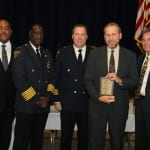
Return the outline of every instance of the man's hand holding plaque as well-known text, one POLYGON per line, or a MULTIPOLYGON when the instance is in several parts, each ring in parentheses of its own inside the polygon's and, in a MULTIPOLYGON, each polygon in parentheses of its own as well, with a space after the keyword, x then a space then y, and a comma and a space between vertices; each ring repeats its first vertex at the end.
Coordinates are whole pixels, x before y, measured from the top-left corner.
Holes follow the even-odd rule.
POLYGON ((106 78, 111 80, 119 84, 123 84, 122 81, 122 79, 118 76, 116 75, 118 74, 111 72, 113 73, 109 73, 105 76, 106 78))
POLYGON ((99 101, 104 103, 109 104, 115 101, 115 96, 100 96, 99 99, 99 101))
POLYGON ((116 73, 109 73, 104 77, 100 77, 100 94, 99 101, 101 101, 101 102, 109 104, 115 101, 115 97, 113 95, 114 86, 114 82, 119 83, 117 84, 122 84, 122 82, 121 78, 116 75, 116 73))

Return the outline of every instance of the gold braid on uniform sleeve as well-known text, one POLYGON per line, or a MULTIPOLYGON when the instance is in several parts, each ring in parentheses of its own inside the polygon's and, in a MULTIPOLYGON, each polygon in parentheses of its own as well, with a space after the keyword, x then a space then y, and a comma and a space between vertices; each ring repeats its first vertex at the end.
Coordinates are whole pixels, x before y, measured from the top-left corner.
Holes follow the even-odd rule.
POLYGON ((53 95, 58 95, 58 90, 54 88, 56 87, 52 84, 48 84, 47 90, 48 92, 52 92, 53 95))
POLYGON ((53 93, 55 96, 59 94, 58 89, 54 89, 54 92, 53 93))
POLYGON ((25 101, 29 101, 30 99, 36 95, 36 92, 32 86, 30 87, 23 92, 21 94, 25 100, 25 101))

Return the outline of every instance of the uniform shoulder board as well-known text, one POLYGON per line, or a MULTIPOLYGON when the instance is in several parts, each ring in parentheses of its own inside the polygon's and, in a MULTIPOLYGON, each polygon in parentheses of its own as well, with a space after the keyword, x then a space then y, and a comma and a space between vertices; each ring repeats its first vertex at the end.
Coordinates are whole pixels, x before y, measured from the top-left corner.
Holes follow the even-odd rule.
POLYGON ((63 46, 63 47, 58 49, 56 53, 56 57, 60 55, 60 53, 64 51, 65 50, 70 47, 70 45, 68 46, 63 46))
POLYGON ((20 54, 22 52, 19 50, 19 46, 18 48, 14 50, 13 55, 15 60, 20 54))

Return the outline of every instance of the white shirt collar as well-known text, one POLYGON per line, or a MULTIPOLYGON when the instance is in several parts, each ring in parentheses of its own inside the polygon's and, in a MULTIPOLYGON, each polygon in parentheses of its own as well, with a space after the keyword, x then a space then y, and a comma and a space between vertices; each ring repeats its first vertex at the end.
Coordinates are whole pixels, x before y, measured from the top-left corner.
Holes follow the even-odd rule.
POLYGON ((147 53, 145 59, 147 56, 150 60, 150 55, 147 55, 147 53))
POLYGON ((82 54, 82 58, 84 62, 86 51, 86 45, 85 45, 81 48, 76 47, 73 43, 73 46, 75 53, 77 59, 79 54, 78 50, 81 49, 82 49, 82 53, 81 51, 82 54))
POLYGON ((114 53, 119 53, 120 46, 119 45, 113 49, 109 48, 108 46, 107 48, 107 50, 110 54, 112 50, 114 50, 114 53))
POLYGON ((31 45, 35 52, 35 54, 36 52, 37 54, 36 49, 40 49, 40 46, 37 48, 33 45, 31 41, 29 41, 30 45, 31 45))
POLYGON ((9 41, 5 43, 0 42, 0 48, 1 46, 2 45, 6 45, 6 47, 10 47, 11 45, 10 41, 9 41))
POLYGON ((79 49, 82 49, 82 52, 85 52, 86 50, 86 45, 85 45, 81 48, 76 47, 74 44, 73 45, 75 52, 78 52, 79 49))

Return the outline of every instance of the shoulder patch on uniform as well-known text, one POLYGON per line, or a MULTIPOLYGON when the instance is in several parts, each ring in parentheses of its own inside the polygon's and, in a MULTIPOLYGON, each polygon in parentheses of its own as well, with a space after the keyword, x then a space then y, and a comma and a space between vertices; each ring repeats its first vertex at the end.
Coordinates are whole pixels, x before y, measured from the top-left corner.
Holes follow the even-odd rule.
POLYGON ((15 59, 20 55, 21 51, 20 50, 16 50, 13 52, 14 58, 15 59))

